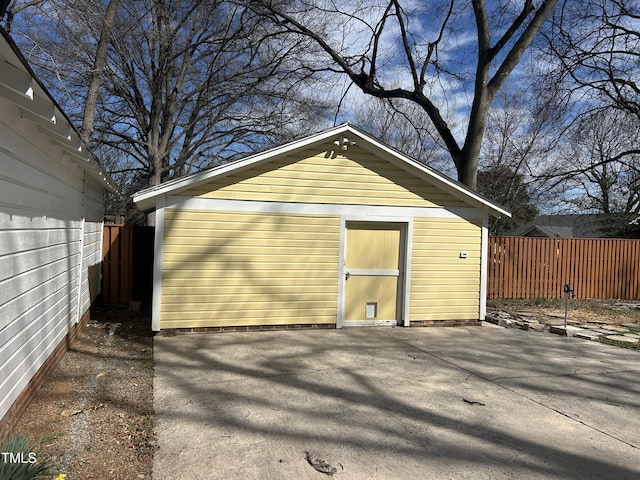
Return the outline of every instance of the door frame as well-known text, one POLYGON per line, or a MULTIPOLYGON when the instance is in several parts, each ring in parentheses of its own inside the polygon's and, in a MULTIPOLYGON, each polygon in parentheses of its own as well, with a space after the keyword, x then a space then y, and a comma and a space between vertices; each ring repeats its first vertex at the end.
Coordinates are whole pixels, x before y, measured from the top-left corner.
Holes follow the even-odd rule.
POLYGON ((338 299, 336 328, 345 328, 345 301, 346 283, 345 279, 346 271, 346 252, 347 224, 356 223, 374 225, 392 225, 400 227, 400 267, 397 309, 397 321, 378 321, 372 320, 350 321, 348 326, 410 326, 410 292, 411 262, 413 227, 413 217, 397 217, 357 215, 341 215, 340 234, 338 280, 338 299))

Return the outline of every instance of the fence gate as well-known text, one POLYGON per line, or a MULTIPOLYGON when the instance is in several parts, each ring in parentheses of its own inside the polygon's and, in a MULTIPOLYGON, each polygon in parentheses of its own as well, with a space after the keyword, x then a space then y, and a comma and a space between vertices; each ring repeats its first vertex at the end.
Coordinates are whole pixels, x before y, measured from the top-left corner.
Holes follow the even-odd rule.
POLYGON ((102 294, 104 304, 127 304, 132 301, 139 301, 145 304, 150 302, 152 290, 153 268, 154 227, 146 227, 129 225, 105 224, 103 230, 102 294))

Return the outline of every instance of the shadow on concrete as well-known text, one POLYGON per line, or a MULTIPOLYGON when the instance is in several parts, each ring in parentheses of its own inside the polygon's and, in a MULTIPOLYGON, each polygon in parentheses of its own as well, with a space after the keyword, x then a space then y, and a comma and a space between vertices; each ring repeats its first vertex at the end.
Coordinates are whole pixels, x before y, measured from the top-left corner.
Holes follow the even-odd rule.
MULTIPOLYGON (((301 454, 307 449, 317 449, 341 464, 345 478, 471 478, 637 478, 640 474, 640 415, 640 356, 635 352, 523 332, 479 327, 458 329, 366 329, 335 331, 260 332, 156 338, 155 406, 159 430, 160 451, 156 455, 156 467, 176 474, 194 466, 176 464, 183 453, 214 459, 219 476, 201 478, 225 478, 236 465, 238 456, 257 461, 253 471, 244 464, 246 478, 272 478, 264 471, 269 462, 287 463, 292 459, 281 456, 301 454)), ((300 473, 274 468, 274 477, 300 473)))

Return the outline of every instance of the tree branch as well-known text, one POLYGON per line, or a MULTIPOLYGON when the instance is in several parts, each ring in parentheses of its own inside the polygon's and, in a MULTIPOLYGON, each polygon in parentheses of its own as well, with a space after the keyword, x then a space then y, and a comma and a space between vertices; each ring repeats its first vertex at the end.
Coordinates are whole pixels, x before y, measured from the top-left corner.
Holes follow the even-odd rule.
POLYGON ((532 42, 540 28, 555 7, 557 0, 544 0, 531 21, 517 40, 489 82, 487 86, 491 95, 494 96, 495 94, 504 83, 508 76, 513 70, 520 60, 524 51, 532 42))

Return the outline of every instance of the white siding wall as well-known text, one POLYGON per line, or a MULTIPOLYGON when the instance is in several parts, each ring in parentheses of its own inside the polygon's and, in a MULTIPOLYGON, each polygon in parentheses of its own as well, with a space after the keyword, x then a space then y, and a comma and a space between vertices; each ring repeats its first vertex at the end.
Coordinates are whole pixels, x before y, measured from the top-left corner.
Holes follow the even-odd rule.
POLYGON ((76 324, 98 293, 100 273, 103 196, 103 190, 75 164, 64 158, 61 151, 31 123, 21 118, 16 107, 0 98, 0 419, 4 415, 33 376, 69 331, 70 326, 76 324))
POLYGON ((103 224, 103 194, 102 189, 88 178, 85 183, 84 208, 83 250, 80 291, 80 298, 78 315, 82 316, 89 308, 100 292, 101 279, 103 224))

